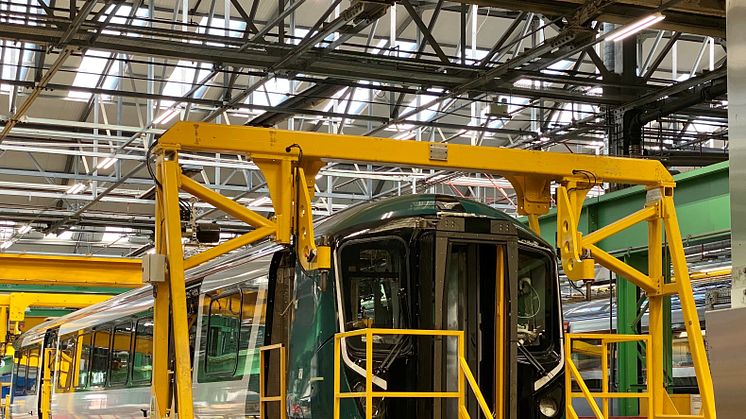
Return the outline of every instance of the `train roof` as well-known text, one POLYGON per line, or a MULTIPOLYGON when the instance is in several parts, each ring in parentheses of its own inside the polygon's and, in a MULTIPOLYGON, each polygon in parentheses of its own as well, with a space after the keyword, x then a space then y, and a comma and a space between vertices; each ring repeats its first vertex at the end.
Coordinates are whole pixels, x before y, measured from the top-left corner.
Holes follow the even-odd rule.
POLYGON ((515 218, 501 211, 481 203, 469 199, 439 194, 412 194, 389 198, 378 199, 352 206, 320 221, 315 227, 315 234, 322 236, 334 236, 355 231, 397 219, 416 217, 434 217, 452 214, 463 216, 482 217, 506 221, 514 225, 523 237, 538 241, 548 246, 550 245, 515 218))

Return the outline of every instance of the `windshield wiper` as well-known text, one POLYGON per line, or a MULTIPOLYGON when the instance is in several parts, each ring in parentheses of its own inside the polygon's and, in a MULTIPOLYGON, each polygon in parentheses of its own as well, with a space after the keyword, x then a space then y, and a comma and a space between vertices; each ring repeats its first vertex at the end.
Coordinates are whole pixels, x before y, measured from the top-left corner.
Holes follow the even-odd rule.
POLYGON ((519 350, 526 358, 531 365, 536 368, 539 373, 542 377, 547 375, 547 371, 536 358, 524 345, 522 341, 518 341, 517 346, 519 350))

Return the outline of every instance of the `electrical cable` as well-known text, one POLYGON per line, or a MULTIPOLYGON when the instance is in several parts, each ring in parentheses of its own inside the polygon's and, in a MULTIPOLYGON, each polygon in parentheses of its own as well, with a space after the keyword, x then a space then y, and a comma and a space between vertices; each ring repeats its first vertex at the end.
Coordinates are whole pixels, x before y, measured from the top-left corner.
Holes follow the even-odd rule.
POLYGON ((159 141, 156 140, 151 143, 146 152, 146 158, 145 162, 148 173, 155 183, 156 186, 160 189, 162 189, 162 186, 157 177, 151 165, 152 151, 159 141))

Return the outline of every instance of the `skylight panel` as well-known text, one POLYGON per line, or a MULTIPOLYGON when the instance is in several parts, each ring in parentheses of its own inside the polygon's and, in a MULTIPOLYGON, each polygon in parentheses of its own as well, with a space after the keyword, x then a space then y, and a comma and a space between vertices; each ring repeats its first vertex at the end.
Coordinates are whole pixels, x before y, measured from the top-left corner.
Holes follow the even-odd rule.
MULTIPOLYGON (((27 75, 29 66, 32 65, 33 55, 32 51, 28 50, 24 50, 20 68, 18 64, 22 45, 13 41, 0 41, 0 45, 4 46, 4 50, 2 72, 2 78, 8 80, 25 80, 27 75)), ((9 84, 1 84, 0 91, 7 93, 11 91, 13 86, 9 84)))
MULTIPOLYGON (((216 36, 231 37, 238 38, 242 37, 246 27, 246 22, 237 20, 230 19, 228 22, 228 28, 226 29, 225 19, 221 18, 214 18, 210 21, 208 17, 204 16, 200 21, 197 32, 201 34, 207 34, 216 36), (210 25, 208 28, 208 20, 210 25)), ((207 45, 218 46, 225 46, 225 43, 211 42, 207 42, 207 45)))
POLYGON ((273 78, 251 94, 246 103, 261 106, 277 106, 288 98, 290 94, 291 86, 290 80, 282 78, 273 78))
MULTIPOLYGON (((401 114, 406 114, 438 98, 438 96, 426 94, 420 94, 411 100, 403 110, 401 114)), ((420 121, 429 121, 435 117, 443 105, 441 102, 419 112, 407 118, 407 120, 420 121)), ((442 89, 432 89, 431 91, 438 93, 442 92, 442 89)))
MULTIPOLYGON (((163 94, 167 96, 171 96, 177 99, 182 97, 191 90, 195 83, 201 82, 209 75, 211 67, 209 63, 200 63, 184 60, 180 60, 169 77, 163 89, 163 94)), ((160 110, 166 110, 154 118, 154 124, 165 124, 169 122, 181 112, 178 106, 173 109, 167 109, 176 103, 174 100, 162 100, 160 104, 160 110)), ((206 84, 198 88, 192 96, 198 98, 204 95, 208 88, 206 84)))
MULTIPOLYGON (((126 25, 130 17, 132 7, 128 5, 122 5, 117 8, 117 6, 112 4, 107 9, 105 13, 100 16, 98 20, 101 22, 107 21, 109 15, 114 14, 109 21, 111 24, 126 25)), ((134 26, 144 26, 149 15, 149 12, 147 8, 138 8, 130 24, 134 26)), ((119 35, 123 34, 119 31, 106 29, 102 32, 106 34, 119 35)), ((132 37, 139 37, 139 34, 125 32, 124 35, 132 37)))
MULTIPOLYGON (((324 107, 324 112, 328 112, 332 110, 339 113, 360 114, 368 105, 371 89, 356 87, 352 93, 353 97, 349 97, 351 88, 348 87, 341 90, 334 94, 329 102, 324 107)), ((361 81, 362 84, 369 84, 369 82, 361 81)))
MULTIPOLYGON (((89 50, 83 57, 77 71, 73 84, 74 87, 96 87, 103 72, 107 62, 111 55, 109 52, 94 50, 89 50)), ((105 89, 111 89, 115 88, 118 80, 119 65, 112 65, 106 77, 102 86, 105 89)), ((91 97, 91 93, 73 90, 68 92, 68 99, 87 100, 91 97)), ((102 99, 106 100, 110 99, 110 95, 102 95, 102 99)))

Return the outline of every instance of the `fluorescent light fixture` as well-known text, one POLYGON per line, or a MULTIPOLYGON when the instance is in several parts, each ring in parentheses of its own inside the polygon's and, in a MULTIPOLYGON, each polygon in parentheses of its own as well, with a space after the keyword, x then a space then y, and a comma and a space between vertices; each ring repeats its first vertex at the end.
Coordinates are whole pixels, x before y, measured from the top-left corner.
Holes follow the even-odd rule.
POLYGON ((70 195, 74 194, 78 194, 82 192, 86 189, 86 185, 82 183, 78 182, 73 185, 69 188, 67 190, 65 193, 70 195))
POLYGON ((659 12, 657 12, 628 25, 626 25, 611 33, 605 38, 608 41, 620 41, 645 29, 665 19, 665 15, 659 12))
POLYGON ((23 235, 24 235, 30 232, 32 229, 31 225, 24 225, 18 230, 18 234, 23 235))
POLYGON ((12 246, 14 243, 15 242, 9 240, 0 244, 0 250, 4 250, 12 246))
POLYGON ((180 113, 180 109, 176 108, 174 108, 166 111, 156 118, 153 122, 153 124, 163 124, 167 123, 180 113))
POLYGON ((96 168, 100 170, 103 170, 111 168, 118 160, 116 157, 106 157, 106 158, 102 160, 97 164, 96 168))

